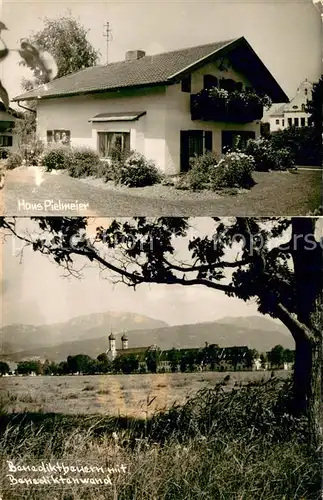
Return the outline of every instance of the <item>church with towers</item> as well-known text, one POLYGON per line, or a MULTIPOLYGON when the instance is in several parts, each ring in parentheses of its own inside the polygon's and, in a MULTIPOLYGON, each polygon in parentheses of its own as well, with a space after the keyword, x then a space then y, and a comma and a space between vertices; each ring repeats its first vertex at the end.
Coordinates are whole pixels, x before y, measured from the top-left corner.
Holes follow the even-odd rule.
POLYGON ((117 347, 117 336, 111 331, 109 338, 109 347, 106 352, 107 356, 110 361, 114 361, 118 357, 125 356, 131 354, 135 355, 139 361, 141 363, 145 364, 145 359, 148 351, 159 350, 158 346, 154 345, 139 347, 134 347, 128 348, 128 336, 126 332, 123 332, 121 336, 121 349, 117 347))
POLYGON ((109 336, 109 347, 107 351, 106 352, 107 355, 109 360, 113 361, 120 353, 120 350, 123 354, 124 351, 128 349, 128 337, 126 333, 124 331, 121 337, 121 349, 122 350, 116 348, 116 337, 113 333, 112 330, 109 336))

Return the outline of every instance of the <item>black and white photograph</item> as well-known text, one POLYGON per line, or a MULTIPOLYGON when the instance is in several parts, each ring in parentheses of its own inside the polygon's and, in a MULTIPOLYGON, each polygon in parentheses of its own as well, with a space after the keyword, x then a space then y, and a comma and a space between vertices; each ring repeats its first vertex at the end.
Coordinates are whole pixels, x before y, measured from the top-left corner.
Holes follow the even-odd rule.
POLYGON ((323 500, 323 342, 323 187, 322 183, 323 107, 323 0, 59 0, 3 0, 0 5, 0 447, 0 500, 323 500))
POLYGON ((131 219, 50 217, 32 219, 3 217, 1 222, 2 270, 1 391, 2 395, 0 492, 3 499, 172 499, 317 499, 321 497, 322 434, 321 420, 322 314, 322 273, 323 229, 322 218, 135 218, 131 219))
POLYGON ((321 215, 322 139, 321 115, 322 87, 322 2, 309 0, 215 0, 207 2, 163 1, 74 2, 24 1, 6 0, 2 5, 0 37, 1 98, 0 137, 1 168, 4 181, 1 191, 2 212, 8 215, 135 216, 244 216, 321 215))

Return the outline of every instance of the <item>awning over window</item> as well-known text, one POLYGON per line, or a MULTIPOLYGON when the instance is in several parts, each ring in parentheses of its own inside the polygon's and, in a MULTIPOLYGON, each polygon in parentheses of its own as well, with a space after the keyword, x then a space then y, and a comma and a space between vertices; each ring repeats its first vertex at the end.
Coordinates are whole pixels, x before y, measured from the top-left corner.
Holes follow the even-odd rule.
POLYGON ((109 122, 130 121, 134 121, 138 119, 142 116, 146 114, 146 111, 141 111, 137 112, 129 112, 107 113, 102 113, 95 116, 88 121, 95 123, 98 122, 109 122))

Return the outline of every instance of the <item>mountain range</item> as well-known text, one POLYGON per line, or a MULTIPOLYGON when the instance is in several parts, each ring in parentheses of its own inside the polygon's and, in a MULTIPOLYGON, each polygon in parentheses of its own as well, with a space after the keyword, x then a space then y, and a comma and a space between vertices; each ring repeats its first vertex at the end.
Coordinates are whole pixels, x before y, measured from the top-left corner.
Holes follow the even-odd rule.
POLYGON ((287 329, 281 324, 262 316, 236 317, 230 317, 211 322, 170 326, 166 322, 128 312, 111 312, 97 313, 71 319, 67 322, 41 326, 13 324, 4 326, 0 332, 0 357, 17 361, 30 357, 36 357, 58 361, 66 359, 68 355, 73 355, 81 353, 95 357, 108 349, 108 337, 111 330, 115 333, 117 340, 117 349, 121 347, 121 336, 123 331, 127 331, 129 342, 129 347, 145 347, 156 343, 163 351, 173 347, 182 348, 203 347, 205 342, 217 344, 222 347, 244 345, 262 352, 270 350, 273 346, 280 344, 287 348, 294 349, 294 342, 287 329))

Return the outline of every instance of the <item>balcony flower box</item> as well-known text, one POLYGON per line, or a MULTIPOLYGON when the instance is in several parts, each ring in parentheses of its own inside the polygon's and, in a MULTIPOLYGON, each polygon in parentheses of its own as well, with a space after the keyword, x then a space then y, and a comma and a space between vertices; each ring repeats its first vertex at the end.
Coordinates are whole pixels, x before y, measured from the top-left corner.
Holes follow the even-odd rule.
POLYGON ((248 123, 262 118, 264 107, 268 108, 272 105, 269 96, 260 96, 255 93, 248 90, 231 92, 214 87, 210 89, 204 89, 197 94, 191 96, 191 112, 192 120, 220 121, 236 123, 248 123))

